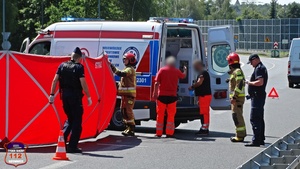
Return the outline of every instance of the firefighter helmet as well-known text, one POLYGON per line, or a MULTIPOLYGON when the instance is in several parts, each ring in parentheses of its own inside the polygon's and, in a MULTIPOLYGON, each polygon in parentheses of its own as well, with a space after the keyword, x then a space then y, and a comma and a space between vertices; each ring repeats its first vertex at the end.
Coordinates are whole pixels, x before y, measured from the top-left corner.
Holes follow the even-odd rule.
POLYGON ((234 52, 232 53, 230 53, 227 57, 228 64, 231 65, 235 64, 240 63, 240 59, 238 54, 234 52))
POLYGON ((130 52, 126 53, 123 55, 123 58, 128 59, 129 63, 129 64, 134 65, 138 62, 137 61, 134 54, 132 53, 128 53, 130 52))

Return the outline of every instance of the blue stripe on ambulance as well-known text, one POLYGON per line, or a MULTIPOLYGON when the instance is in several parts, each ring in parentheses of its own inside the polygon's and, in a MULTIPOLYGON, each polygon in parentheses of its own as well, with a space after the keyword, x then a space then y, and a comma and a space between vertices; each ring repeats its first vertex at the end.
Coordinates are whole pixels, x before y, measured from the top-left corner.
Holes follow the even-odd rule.
MULTIPOLYGON (((150 87, 152 83, 152 76, 155 76, 157 72, 158 61, 159 41, 155 40, 156 41, 150 41, 149 46, 150 44, 150 55, 151 63, 149 63, 150 65, 150 74, 148 74, 140 75, 136 76, 137 80, 137 86, 143 86, 150 87)), ((118 81, 120 81, 120 77, 119 76, 115 76, 115 80, 118 81)))

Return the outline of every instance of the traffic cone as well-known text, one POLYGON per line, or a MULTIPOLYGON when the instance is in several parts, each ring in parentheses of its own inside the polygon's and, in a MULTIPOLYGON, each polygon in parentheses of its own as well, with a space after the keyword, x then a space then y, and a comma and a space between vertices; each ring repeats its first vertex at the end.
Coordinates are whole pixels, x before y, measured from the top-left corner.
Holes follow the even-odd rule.
POLYGON ((55 156, 51 159, 56 160, 69 160, 69 159, 66 155, 66 150, 64 138, 64 134, 62 130, 60 130, 59 136, 58 138, 58 142, 55 156))

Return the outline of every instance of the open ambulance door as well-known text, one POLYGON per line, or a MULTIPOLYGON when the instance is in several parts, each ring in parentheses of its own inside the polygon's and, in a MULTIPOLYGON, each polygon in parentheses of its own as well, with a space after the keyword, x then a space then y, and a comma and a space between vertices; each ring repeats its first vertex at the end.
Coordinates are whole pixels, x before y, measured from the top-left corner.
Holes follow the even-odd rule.
POLYGON ((167 44, 167 26, 163 21, 162 26, 160 44, 160 55, 158 70, 165 65, 165 59, 167 44))
POLYGON ((29 47, 30 41, 29 37, 28 37, 24 39, 20 48, 20 52, 23 53, 28 53, 28 49, 29 47))
POLYGON ((229 67, 226 58, 230 52, 234 52, 235 50, 232 27, 233 26, 229 25, 227 26, 213 27, 208 29, 207 53, 208 69, 210 76, 211 80, 212 96, 211 108, 215 110, 230 110, 229 93, 229 86, 226 81, 229 77, 228 73, 229 67))

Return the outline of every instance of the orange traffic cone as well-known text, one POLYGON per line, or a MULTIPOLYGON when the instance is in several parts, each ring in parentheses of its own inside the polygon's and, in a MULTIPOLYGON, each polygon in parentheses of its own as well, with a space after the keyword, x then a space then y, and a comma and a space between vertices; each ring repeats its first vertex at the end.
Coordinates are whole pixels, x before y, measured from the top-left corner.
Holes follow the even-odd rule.
POLYGON ((58 142, 55 156, 51 159, 56 160, 69 160, 69 159, 66 155, 66 151, 64 138, 64 134, 62 130, 60 130, 59 136, 58 138, 58 142))

